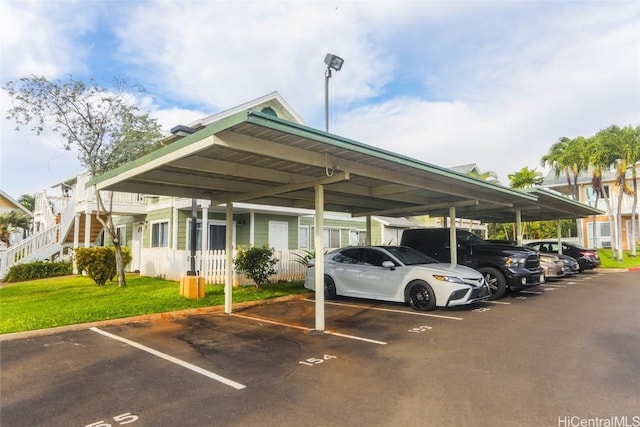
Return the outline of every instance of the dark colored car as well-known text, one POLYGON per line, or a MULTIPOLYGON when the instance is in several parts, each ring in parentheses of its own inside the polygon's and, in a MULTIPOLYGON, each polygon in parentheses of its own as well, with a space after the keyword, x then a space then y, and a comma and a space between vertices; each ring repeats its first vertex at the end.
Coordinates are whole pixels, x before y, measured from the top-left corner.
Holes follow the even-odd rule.
MULTIPOLYGON (((595 249, 589 249, 573 243, 562 242, 562 254, 570 256, 578 262, 579 266, 579 271, 581 272, 587 269, 591 269, 599 267, 601 263, 598 253, 595 249)), ((559 249, 558 241, 548 241, 539 241, 526 243, 530 247, 540 252, 559 254, 558 248, 559 249)))
MULTIPOLYGON (((544 274, 540 264, 538 253, 520 246, 509 244, 488 242, 465 230, 457 229, 456 233, 457 263, 473 268, 482 273, 492 292, 492 298, 501 298, 508 290, 519 291, 525 288, 540 285, 544 278, 544 274)), ((434 258, 443 263, 451 263, 450 229, 446 228, 426 228, 404 230, 401 240, 402 245, 412 247, 434 258)))
MULTIPOLYGON (((549 255, 554 255, 562 264, 562 269, 565 276, 570 276, 580 273, 580 268, 579 263, 572 257, 568 255, 554 253, 549 255)), ((545 251, 541 253, 534 248, 529 246, 526 244, 522 247, 532 250, 541 254, 540 262, 542 267, 543 262, 542 255, 548 255, 545 251)))
POLYGON ((562 254, 556 254, 560 259, 563 263, 563 268, 566 277, 567 276, 578 274, 580 271, 580 267, 578 262, 572 257, 568 255, 562 254))

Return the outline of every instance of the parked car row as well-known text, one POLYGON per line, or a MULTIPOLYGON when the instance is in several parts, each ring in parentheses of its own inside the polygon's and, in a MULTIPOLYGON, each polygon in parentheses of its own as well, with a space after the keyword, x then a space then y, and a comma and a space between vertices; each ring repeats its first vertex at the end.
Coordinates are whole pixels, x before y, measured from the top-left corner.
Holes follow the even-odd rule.
MULTIPOLYGON (((593 269, 599 267, 601 263, 598 252, 594 249, 585 248, 579 245, 565 242, 562 242, 561 254, 560 256, 562 260, 567 256, 575 260, 579 265, 579 272, 589 269, 593 269)), ((542 241, 529 242, 526 246, 532 248, 541 253, 559 254, 559 245, 557 240, 546 240, 542 241)))
MULTIPOLYGON (((457 240, 457 264, 452 264, 449 240, 450 230, 445 228, 405 230, 400 246, 353 246, 337 249, 325 255, 324 268, 324 298, 331 299, 339 295, 405 303, 417 310, 424 311, 440 307, 458 306, 501 297, 509 290, 516 291, 539 285, 546 280, 574 275, 586 269, 598 267, 600 263, 597 251, 563 242, 562 254, 557 253, 557 241, 532 242, 524 246, 518 246, 512 242, 486 241, 465 230, 456 230, 457 240)), ((305 278, 305 287, 315 291, 315 260, 310 260, 305 278)))

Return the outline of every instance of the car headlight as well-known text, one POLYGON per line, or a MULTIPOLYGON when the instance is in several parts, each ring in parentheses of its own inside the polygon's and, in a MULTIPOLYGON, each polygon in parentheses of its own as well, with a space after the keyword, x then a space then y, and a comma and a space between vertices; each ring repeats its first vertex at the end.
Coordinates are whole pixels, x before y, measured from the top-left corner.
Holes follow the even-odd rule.
POLYGON ((433 277, 438 280, 443 281, 452 282, 450 283, 466 284, 461 278, 454 276, 434 275, 433 277))
POLYGON ((524 268, 525 264, 525 258, 517 257, 509 257, 505 260, 505 264, 507 267, 516 268, 524 268))

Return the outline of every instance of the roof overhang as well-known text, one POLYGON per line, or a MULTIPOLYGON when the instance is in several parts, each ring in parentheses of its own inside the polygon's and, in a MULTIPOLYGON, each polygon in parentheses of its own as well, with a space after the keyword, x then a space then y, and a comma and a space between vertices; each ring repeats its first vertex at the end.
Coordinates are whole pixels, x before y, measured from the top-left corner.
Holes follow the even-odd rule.
POLYGON ((349 212, 353 216, 378 215, 397 217, 424 215, 447 215, 450 207, 455 207, 457 216, 471 219, 502 218, 506 221, 513 221, 515 209, 533 213, 531 217, 550 219, 562 214, 572 218, 593 212, 572 201, 564 204, 551 194, 515 190, 357 142, 259 112, 243 111, 224 118, 147 155, 93 179, 88 185, 95 185, 98 189, 211 200, 214 205, 230 202, 240 202, 296 208, 314 209, 314 187, 320 185, 324 187, 325 211, 349 212))

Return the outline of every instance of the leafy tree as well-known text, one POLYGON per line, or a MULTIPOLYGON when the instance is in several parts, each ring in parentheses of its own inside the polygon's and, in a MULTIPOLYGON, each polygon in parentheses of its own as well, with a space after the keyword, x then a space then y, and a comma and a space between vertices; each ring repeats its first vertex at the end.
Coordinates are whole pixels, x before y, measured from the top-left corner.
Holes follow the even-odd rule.
POLYGON ((256 288, 259 289, 262 284, 268 283, 269 276, 276 274, 277 272, 274 267, 278 260, 274 255, 274 249, 266 246, 261 247, 252 247, 239 251, 237 256, 234 260, 234 264, 238 272, 246 275, 256 283, 256 288))
MULTIPOLYGON (((17 129, 29 125, 38 136, 47 129, 60 135, 64 150, 77 149, 79 161, 93 177, 150 152, 158 146, 161 137, 159 124, 147 114, 139 114, 133 94, 142 90, 140 86, 127 84, 124 80, 115 80, 114 89, 102 88, 92 80, 87 83, 69 77, 66 81, 59 80, 51 81, 46 78, 33 76, 9 82, 2 88, 11 96, 13 104, 7 117, 16 121, 17 129)), ((96 190, 96 198, 98 206, 98 219, 110 236, 115 248, 118 282, 120 287, 126 285, 120 241, 112 220, 112 210, 113 192, 105 192, 106 206, 102 193, 96 190)))
POLYGON ((517 172, 508 175, 510 182, 510 188, 527 188, 531 187, 538 186, 543 182, 544 178, 541 172, 537 171, 536 168, 530 169, 526 166, 517 172))
POLYGON ((488 182, 497 183, 498 183, 498 178, 495 172, 491 171, 480 173, 474 170, 471 170, 467 175, 480 180, 488 182))
MULTIPOLYGON (((528 188, 538 186, 543 182, 544 178, 541 172, 537 171, 536 168, 530 169, 526 166, 514 173, 508 175, 511 188, 528 188)), ((554 236, 558 233, 548 234, 544 233, 540 230, 546 230, 548 226, 543 227, 542 224, 544 221, 535 221, 522 224, 522 235, 530 239, 536 239, 554 236)), ((505 236, 509 237, 509 232, 507 225, 503 225, 503 232, 505 236)), ((516 240, 516 235, 515 224, 512 224, 511 227, 513 235, 513 240, 516 240)))

